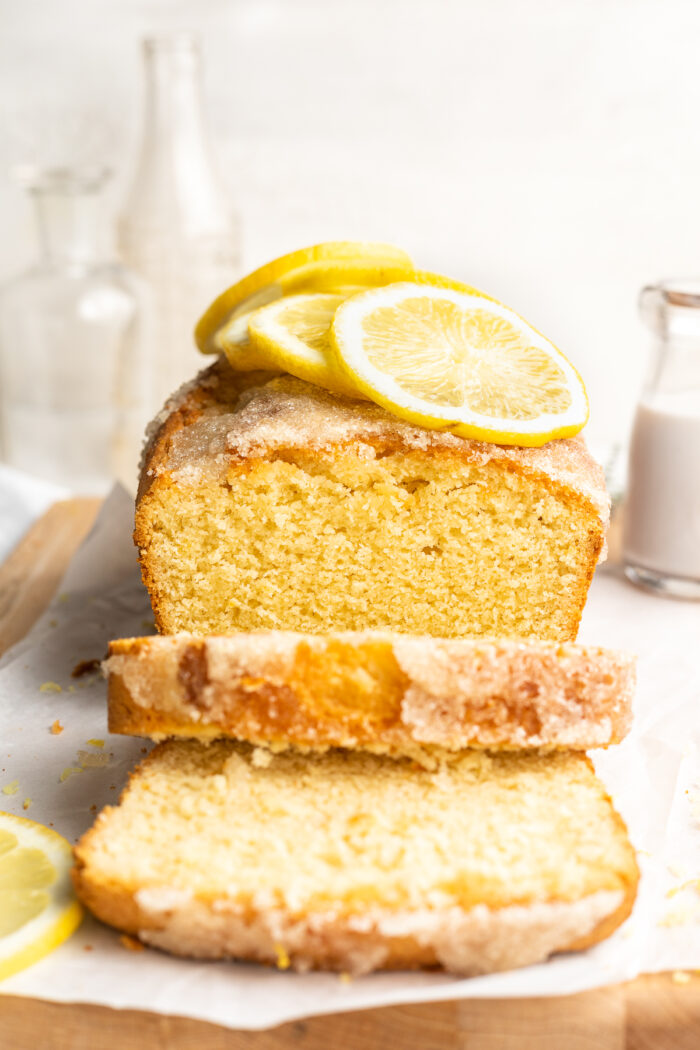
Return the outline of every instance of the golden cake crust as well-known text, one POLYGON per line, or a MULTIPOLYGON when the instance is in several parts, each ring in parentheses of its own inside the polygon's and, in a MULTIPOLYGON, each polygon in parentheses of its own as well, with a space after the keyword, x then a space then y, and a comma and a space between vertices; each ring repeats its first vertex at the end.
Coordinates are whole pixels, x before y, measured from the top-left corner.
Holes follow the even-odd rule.
POLYGON ((333 451, 353 444, 370 445, 380 454, 417 449, 427 452, 448 449, 471 462, 482 463, 495 459, 504 461, 514 469, 564 487, 596 508, 604 534, 609 521, 610 504, 601 467, 590 455, 582 438, 556 440, 537 448, 498 445, 455 436, 447 431, 429 430, 402 421, 371 402, 347 400, 290 376, 266 372, 234 373, 222 357, 174 394, 150 427, 143 460, 139 502, 155 479, 165 474, 190 478, 224 471, 231 462, 272 457, 293 449, 333 451))
POLYGON ((224 735, 280 750, 290 746, 319 752, 330 747, 356 748, 394 755, 408 755, 433 765, 442 753, 473 747, 589 749, 619 742, 629 729, 635 673, 632 655, 599 648, 533 641, 433 639, 376 631, 308 635, 276 631, 201 638, 188 634, 112 641, 109 658, 103 666, 108 676, 109 727, 112 732, 155 737, 178 736, 207 738, 224 735))

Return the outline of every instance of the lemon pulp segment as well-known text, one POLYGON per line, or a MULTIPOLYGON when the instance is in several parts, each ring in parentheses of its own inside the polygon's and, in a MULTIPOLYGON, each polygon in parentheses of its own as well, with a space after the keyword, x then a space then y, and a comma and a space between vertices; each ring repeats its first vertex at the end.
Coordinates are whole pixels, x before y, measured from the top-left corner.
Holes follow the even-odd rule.
POLYGON ((250 342, 267 368, 280 370, 335 392, 352 397, 363 397, 337 365, 329 343, 329 328, 336 310, 346 297, 338 294, 313 293, 288 296, 255 312, 249 322, 250 342))
POLYGON ((402 282, 354 295, 337 308, 329 338, 339 364, 366 395, 400 417, 428 428, 449 429, 459 435, 505 444, 540 445, 555 437, 570 436, 582 428, 588 416, 588 403, 580 377, 561 352, 507 307, 479 293, 461 290, 457 283, 402 282))

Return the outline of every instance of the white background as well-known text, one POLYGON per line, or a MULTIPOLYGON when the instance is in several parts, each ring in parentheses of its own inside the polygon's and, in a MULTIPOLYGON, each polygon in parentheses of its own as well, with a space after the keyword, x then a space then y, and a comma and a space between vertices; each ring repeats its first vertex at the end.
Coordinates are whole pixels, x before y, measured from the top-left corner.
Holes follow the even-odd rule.
POLYGON ((251 266, 293 247, 323 239, 362 237, 392 240, 411 250, 420 264, 467 280, 506 301, 561 346, 583 372, 594 408, 589 434, 595 440, 624 439, 649 352, 648 338, 637 319, 636 298, 640 285, 663 276, 700 273, 700 4, 695 0, 206 0, 170 3, 153 0, 0 0, 0 224, 0 278, 15 272, 32 257, 32 229, 28 207, 6 174, 11 165, 37 154, 54 161, 107 158, 116 168, 115 201, 128 176, 139 125, 140 77, 137 37, 148 32, 195 27, 203 37, 210 126, 222 170, 244 223, 244 263, 251 266))

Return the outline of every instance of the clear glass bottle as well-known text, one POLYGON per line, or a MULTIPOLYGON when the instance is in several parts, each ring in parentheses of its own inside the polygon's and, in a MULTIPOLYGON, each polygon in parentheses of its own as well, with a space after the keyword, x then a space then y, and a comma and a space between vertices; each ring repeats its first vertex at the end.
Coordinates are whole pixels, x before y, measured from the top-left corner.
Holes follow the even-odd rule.
POLYGON ((627 497, 624 510, 623 553, 626 574, 632 581, 667 596, 700 599, 700 280, 675 280, 644 288, 640 297, 640 312, 655 336, 652 364, 636 414, 630 448, 627 497))
POLYGON ((68 486, 76 492, 103 492, 115 475, 133 483, 149 393, 137 366, 142 329, 144 287, 125 267, 111 259, 103 240, 102 190, 110 173, 104 168, 48 169, 24 168, 16 174, 34 200, 41 256, 30 270, 7 283, 0 291, 0 448, 4 459, 12 466, 68 486))
POLYGON ((146 85, 145 108, 141 148, 134 179, 118 224, 119 249, 127 264, 143 277, 151 289, 154 312, 152 341, 145 364, 153 377, 154 413, 168 395, 208 362, 196 351, 192 335, 195 322, 212 299, 235 280, 239 262, 237 225, 215 171, 205 125, 201 91, 201 60, 197 38, 188 33, 147 39, 143 43, 146 85))

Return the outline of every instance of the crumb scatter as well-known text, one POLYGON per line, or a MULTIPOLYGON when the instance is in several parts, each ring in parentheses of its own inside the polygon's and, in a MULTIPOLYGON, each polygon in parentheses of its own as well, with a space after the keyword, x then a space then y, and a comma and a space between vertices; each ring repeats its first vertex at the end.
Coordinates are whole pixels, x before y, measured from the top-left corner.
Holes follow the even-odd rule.
POLYGON ((94 674, 100 670, 101 660, 97 658, 88 659, 82 660, 76 663, 71 672, 71 678, 79 678, 89 674, 94 674))

